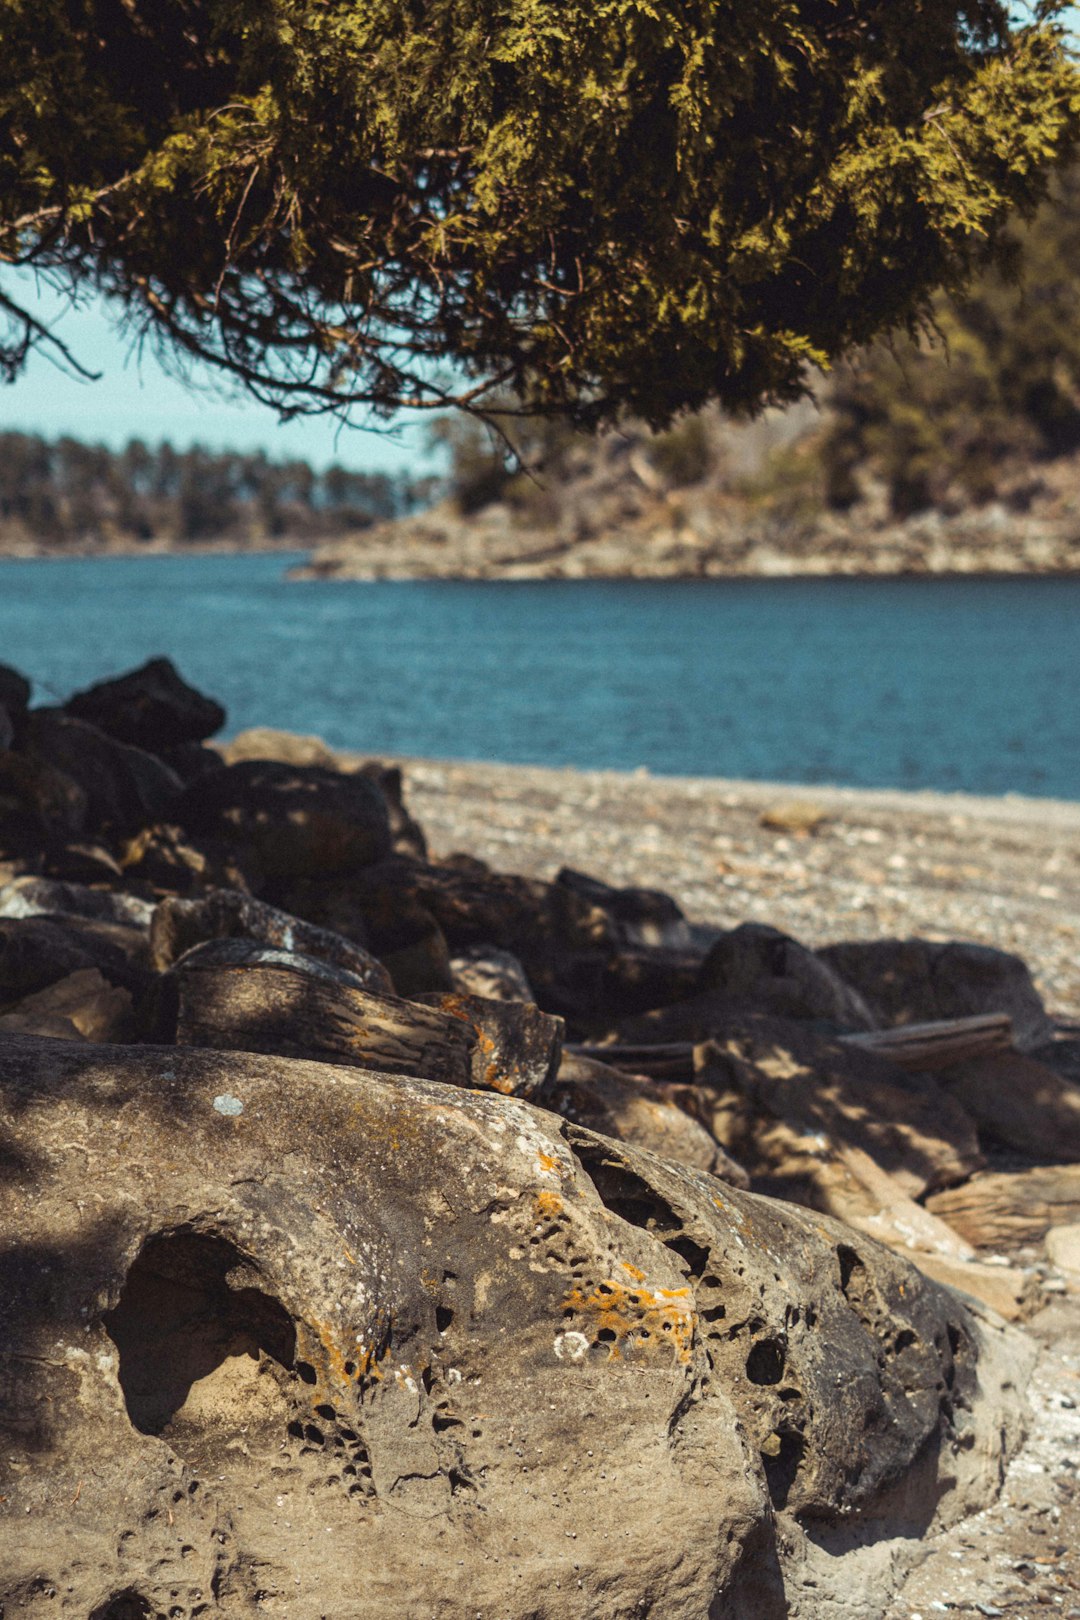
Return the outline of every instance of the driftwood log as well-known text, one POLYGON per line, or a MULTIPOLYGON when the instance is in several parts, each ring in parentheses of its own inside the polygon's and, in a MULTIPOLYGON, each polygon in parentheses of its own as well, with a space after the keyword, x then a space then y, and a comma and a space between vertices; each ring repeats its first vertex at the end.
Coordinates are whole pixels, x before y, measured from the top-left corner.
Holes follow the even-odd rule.
POLYGON ((963 1185, 937 1192, 927 1200, 927 1207, 977 1248, 999 1248, 1040 1242, 1052 1227, 1080 1222, 1080 1165, 1051 1165, 1016 1171, 988 1172, 976 1175, 963 1185))
POLYGON ((470 1024, 437 1009, 370 991, 355 974, 313 958, 241 939, 220 939, 201 944, 181 958, 168 975, 175 995, 177 1045, 280 1054, 434 1080, 467 1087, 472 1084, 471 1054, 476 1040, 470 1024))
POLYGON ((440 995, 424 995, 420 1001, 461 1022, 473 1035, 475 1042, 472 1052, 472 1085, 537 1101, 546 1094, 557 1074, 562 1053, 563 1019, 544 1012, 531 1003, 496 1000, 457 992, 440 995))
MULTIPOLYGON (((1009 1048, 1011 1037, 1011 1021, 1008 1015, 996 1013, 837 1037, 842 1044, 885 1057, 897 1066, 913 1072, 942 1069, 1009 1048)), ((578 1044, 567 1048, 579 1055, 655 1079, 686 1079, 694 1073, 695 1042, 685 1041, 653 1044, 636 1043, 578 1044)))

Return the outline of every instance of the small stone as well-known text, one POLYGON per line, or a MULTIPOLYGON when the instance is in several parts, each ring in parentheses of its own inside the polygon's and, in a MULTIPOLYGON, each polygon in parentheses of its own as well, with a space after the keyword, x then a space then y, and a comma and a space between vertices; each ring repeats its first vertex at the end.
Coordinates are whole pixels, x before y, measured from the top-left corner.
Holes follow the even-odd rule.
POLYGON ((1049 1259, 1059 1270, 1080 1276, 1080 1223, 1051 1228, 1047 1235, 1045 1241, 1046 1252, 1049 1259))

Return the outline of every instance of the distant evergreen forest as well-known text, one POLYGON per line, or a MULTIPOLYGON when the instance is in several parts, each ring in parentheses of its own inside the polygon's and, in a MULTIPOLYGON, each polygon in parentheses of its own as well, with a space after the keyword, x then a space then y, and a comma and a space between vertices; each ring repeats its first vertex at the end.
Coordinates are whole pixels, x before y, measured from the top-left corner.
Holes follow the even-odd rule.
POLYGON ((422 497, 423 485, 406 476, 358 472, 336 465, 318 472, 302 460, 274 461, 263 453, 213 452, 197 447, 179 452, 167 443, 152 447, 135 439, 119 452, 66 437, 51 442, 42 437, 11 431, 0 433, 0 550, 21 550, 28 546, 123 547, 157 540, 179 545, 220 541, 242 545, 297 544, 361 529, 412 510, 422 497))

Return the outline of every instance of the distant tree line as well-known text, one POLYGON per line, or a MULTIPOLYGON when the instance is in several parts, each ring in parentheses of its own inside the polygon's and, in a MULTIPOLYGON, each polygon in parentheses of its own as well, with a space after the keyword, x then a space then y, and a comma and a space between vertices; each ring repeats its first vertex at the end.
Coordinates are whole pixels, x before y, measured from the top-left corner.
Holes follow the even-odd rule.
POLYGON ((0 432, 0 546, 29 542, 58 546, 117 545, 163 540, 180 545, 224 541, 256 545, 307 541, 369 526, 412 510, 423 488, 409 477, 359 472, 337 465, 317 472, 305 460, 274 461, 264 453, 212 452, 197 446, 180 452, 166 442, 153 447, 134 439, 120 452, 65 437, 54 441, 21 432, 0 432))

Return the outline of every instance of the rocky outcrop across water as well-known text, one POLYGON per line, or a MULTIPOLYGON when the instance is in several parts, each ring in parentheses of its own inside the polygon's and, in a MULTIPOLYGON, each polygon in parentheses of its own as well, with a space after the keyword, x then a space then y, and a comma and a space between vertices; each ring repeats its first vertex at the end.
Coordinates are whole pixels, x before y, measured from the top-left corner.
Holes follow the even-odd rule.
POLYGON ((1023 1435, 1032 1346, 1015 1321, 1040 1305, 1040 1273, 1007 1252, 1009 1209, 1028 1243, 1076 1217, 1076 1039, 1046 1011, 1024 962, 1003 952, 899 943, 816 950, 775 928, 701 926, 667 893, 566 868, 547 878, 501 872, 474 856, 432 856, 394 765, 343 761, 310 740, 262 739, 263 754, 206 746, 220 712, 159 661, 52 710, 35 710, 14 674, 0 673, 10 745, 0 752, 0 1042, 4 1483, 0 1495, 0 1605, 9 1620, 263 1614, 547 1618, 875 1615, 932 1534, 992 1501, 1023 1435), (1047 1112, 1040 1139, 1010 1087, 1047 1112))

